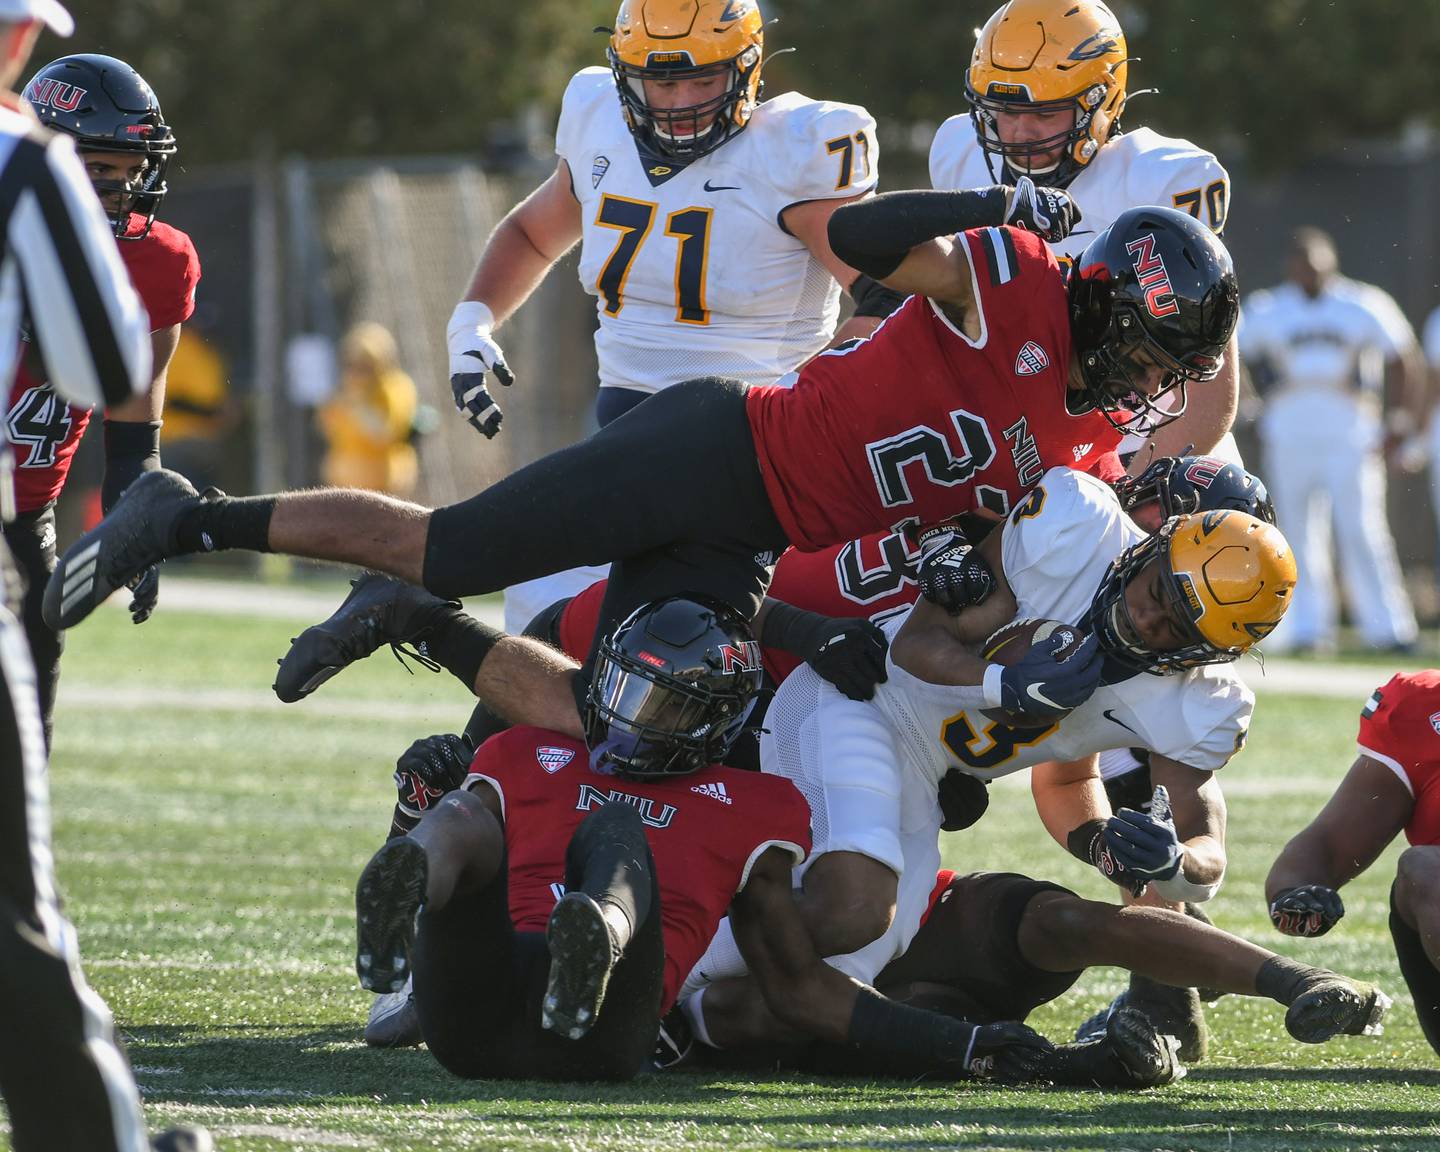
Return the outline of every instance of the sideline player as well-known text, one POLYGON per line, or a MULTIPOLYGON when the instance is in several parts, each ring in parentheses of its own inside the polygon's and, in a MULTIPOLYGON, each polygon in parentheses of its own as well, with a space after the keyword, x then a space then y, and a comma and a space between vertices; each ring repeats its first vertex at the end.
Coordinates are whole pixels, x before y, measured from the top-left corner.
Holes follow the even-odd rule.
MULTIPOLYGON (((1060 467, 1052 470, 1002 527, 979 545, 1002 583, 992 598, 953 617, 923 600, 901 621, 892 622, 889 674, 871 703, 850 702, 801 667, 786 680, 769 710, 761 763, 796 782, 814 811, 815 853, 799 877, 823 931, 816 944, 844 971, 868 981, 913 938, 939 863, 937 786, 951 769, 983 781, 1054 760, 1033 783, 1037 811, 1055 839, 1117 883, 1139 889, 1151 884, 1168 899, 1203 902, 1218 889, 1225 867, 1223 798, 1213 777, 1244 744, 1254 697, 1226 664, 1240 657, 1283 616, 1294 581, 1294 562, 1278 530, 1241 512, 1178 516, 1148 537, 1125 515, 1113 491, 1092 477, 1060 467), (1052 655, 1046 645, 1076 649, 1083 629, 1092 630, 1106 658, 1099 686, 1066 684, 1063 669, 1047 681, 1048 715, 1016 716, 1008 678, 1030 661, 1052 655), (1115 745, 1147 747, 1153 781, 1169 791, 1167 811, 1110 813, 1092 756, 1115 745), (1007 668, 972 652, 1015 616, 1071 623, 1007 668)), ((738 971, 738 959, 723 930, 689 981, 691 989, 738 971)))
POLYGON ((967 1076, 1141 1086, 1166 1082, 1176 1074, 1168 1045, 1135 1016, 1120 1019, 1103 1045, 1065 1054, 1020 1024, 974 1024, 891 1002, 820 962, 791 896, 790 871, 808 848, 809 811, 793 786, 774 777, 713 767, 741 726, 760 679, 759 648, 729 610, 675 598, 640 610, 602 643, 586 699, 584 742, 542 729, 514 728, 491 739, 478 750, 465 786, 452 792, 407 836, 389 842, 368 865, 357 890, 357 970, 372 989, 396 988, 411 969, 425 1040, 445 1068, 465 1077, 624 1079, 638 1072, 686 972, 728 906, 767 1000, 790 1027, 867 1053, 893 1074, 967 1076))
MULTIPOLYGON (((1065 189, 1080 208, 1086 228, 1052 245, 1065 263, 1076 259, 1094 231, 1107 227, 1123 212, 1136 206, 1163 205, 1186 211, 1220 235, 1229 210, 1230 180, 1213 154, 1185 140, 1162 136, 1146 127, 1123 133, 1119 124, 1127 103, 1128 49, 1121 26, 1106 5, 1095 0, 1010 0, 993 14, 978 35, 965 83, 971 110, 945 120, 932 142, 929 161, 932 186, 944 189, 976 187, 988 178, 1010 185, 1023 175, 1044 186, 1065 189)), ((1128 436, 1121 454, 1128 456, 1149 443, 1138 464, 1146 467, 1155 456, 1180 455, 1194 448, 1241 462, 1231 433, 1238 397, 1238 353, 1232 340, 1214 386, 1196 394, 1185 416, 1142 439, 1142 434, 1128 436)))
MULTIPOLYGON (((20 576, 0 541, 0 818, 0 980, 7 1016, 0 1042, 0 1080, 16 1152, 139 1152, 148 1145, 139 1096, 107 1007, 83 980, 74 931, 61 912, 54 873, 48 786, 35 670, 16 615, 20 610, 20 576)), ((21 335, 27 325, 58 394, 76 405, 121 404, 148 385, 151 366, 144 314, 71 141, 44 131, 14 90, 44 25, 63 37, 73 32, 73 20, 58 0, 0 0, 0 281, 0 380, 8 393, 21 351, 21 335)), ((208 1152, 214 1144, 201 1129, 173 1129, 155 1138, 156 1152, 208 1152)), ((0 445, 7 458, 0 474, 0 515, 13 513, 8 445, 0 445)))
POLYGON ((1315 819, 1288 843, 1271 868, 1264 888, 1272 921, 1279 931, 1292 936, 1315 937, 1327 933, 1345 914, 1339 889, 1366 870, 1402 829, 1410 846, 1400 856, 1390 894, 1389 926, 1401 972, 1412 995, 1422 1031, 1434 1050, 1440 1054, 1440 873, 1440 670, 1398 674, 1373 693, 1360 715, 1358 755, 1343 781, 1315 819))
MULTIPOLYGON (((980 229, 946 242, 956 219, 981 213, 1035 215, 1038 205, 1015 205, 1019 194, 999 189, 980 193, 913 193, 867 200, 839 210, 831 220, 832 239, 843 215, 858 217, 841 231, 862 241, 885 275, 921 283, 939 299, 914 296, 866 342, 812 360, 789 389, 702 379, 666 390, 584 442, 535 463, 463 503, 436 512, 371 493, 339 490, 238 499, 202 499, 180 478, 162 471, 132 487, 119 508, 67 553, 45 599, 46 618, 65 627, 77 622, 136 569, 168 555, 230 547, 274 550, 376 567, 448 594, 475 594, 592 559, 623 558, 606 591, 605 626, 640 603, 686 587, 755 616, 775 557, 789 543, 811 550, 910 520, 931 523, 970 508, 1003 514, 1049 464, 1081 460, 1116 418, 1109 408, 1147 409, 1155 397, 1213 377, 1236 319, 1234 274, 1222 245, 1186 215, 1167 209, 1136 210, 1095 239, 1090 265, 1066 283, 1039 237, 1011 228, 980 229), (894 211, 915 196, 932 209, 923 219, 894 211), (1165 270, 1165 287, 1142 281, 1137 262, 1165 270), (889 240, 874 236, 864 223, 889 223, 889 240)), ((968 592, 976 568, 962 543, 939 550, 933 567, 941 593, 968 592)))
MULTIPOLYGON (((1151 973, 1154 977, 1213 985, 1231 994, 1268 997, 1287 1007, 1286 1029, 1303 1043, 1319 1043, 1341 1034, 1378 1035, 1390 998, 1373 986, 1277 955, 1247 941, 1167 909, 1125 907, 1084 899, 1058 885, 1013 873, 958 873, 940 871, 923 922, 904 954, 891 961, 875 980, 877 991, 899 1002, 980 1022, 1026 1019, 1032 1011, 1066 993, 1088 968, 1106 966, 1151 973)), ((858 1054, 816 1047, 800 1059, 808 1067, 826 1071, 885 1076, 887 1070, 858 1054)), ((736 995, 743 986, 719 984, 706 991, 710 1000, 736 995)), ((672 1015, 665 1023, 673 1045, 684 1047, 683 1028, 672 1015)), ((752 999, 729 1006, 736 1012, 769 1012, 752 999)), ((722 1050, 736 1042, 723 1033, 709 1038, 722 1050)), ((774 1048, 759 1049, 774 1064, 774 1048)), ((750 1035, 759 1030, 753 1022, 743 1030, 750 1035)))
MULTIPOLYGON (((510 385, 512 374, 494 334, 529 296, 555 262, 578 241, 580 283, 596 300, 599 383, 596 418, 604 426, 650 395, 686 379, 715 375, 765 385, 797 367, 831 341, 867 335, 901 298, 841 262, 830 250, 825 227, 834 208, 873 191, 880 155, 875 123, 865 109, 788 92, 762 102, 763 16, 754 0, 626 0, 620 6, 607 49, 608 67, 585 67, 565 91, 556 134, 556 171, 499 223, 447 328, 452 385, 458 409, 488 438, 499 432, 502 417, 486 376, 510 385), (856 314, 836 331, 841 286, 856 300, 856 314)), ((506 590, 506 626, 516 633, 545 606, 588 585, 602 570, 590 568, 545 577, 506 590)))
MULTIPOLYGON (((101 504, 106 511, 142 472, 161 467, 159 441, 166 375, 183 323, 193 313, 200 268, 195 248, 187 234, 154 219, 168 190, 166 175, 178 143, 150 86, 130 65, 106 55, 85 54, 62 57, 40 68, 26 87, 24 96, 44 125, 72 137, 119 243, 120 254, 150 321, 153 373, 147 392, 104 409, 105 468, 101 504)), ((23 619, 37 673, 46 740, 50 741, 63 638, 42 620, 43 591, 56 565, 55 503, 91 417, 91 409, 68 401, 49 386, 37 348, 30 342, 9 398, 5 424, 16 455, 16 519, 3 532, 28 582, 23 619)), ((136 624, 148 619, 158 600, 158 568, 150 567, 135 585, 130 610, 136 624)))

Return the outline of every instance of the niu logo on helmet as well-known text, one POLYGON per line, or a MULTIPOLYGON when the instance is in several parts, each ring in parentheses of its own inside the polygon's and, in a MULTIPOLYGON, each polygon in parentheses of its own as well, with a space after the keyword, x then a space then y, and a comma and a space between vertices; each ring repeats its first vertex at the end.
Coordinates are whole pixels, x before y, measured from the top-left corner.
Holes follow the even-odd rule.
POLYGON ((1170 278, 1162 259, 1155 249, 1155 238, 1153 233, 1148 233, 1126 244, 1126 250, 1133 256, 1133 266, 1139 278, 1139 285, 1145 292, 1146 307, 1151 316, 1157 319, 1177 313, 1179 309, 1174 297, 1170 278))
POLYGON ((728 674, 737 670, 744 671, 759 671, 762 666, 761 653, 759 644, 753 640, 745 640, 736 645, 726 644, 721 646, 719 652, 721 659, 723 673, 728 674))
POLYGON ((88 91, 55 79, 42 79, 33 84, 25 95, 26 100, 36 108, 50 106, 58 111, 71 112, 78 108, 88 91))

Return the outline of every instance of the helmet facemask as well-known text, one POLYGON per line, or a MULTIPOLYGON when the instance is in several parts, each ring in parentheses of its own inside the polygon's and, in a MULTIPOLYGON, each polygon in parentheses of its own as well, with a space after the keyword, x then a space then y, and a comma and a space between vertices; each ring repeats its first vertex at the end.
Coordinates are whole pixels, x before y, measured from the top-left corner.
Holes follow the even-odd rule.
POLYGON ((635 66, 620 59, 612 49, 607 53, 625 114, 635 134, 660 154, 687 163, 709 154, 742 129, 754 108, 751 82, 760 64, 760 51, 752 45, 734 59, 697 67, 689 63, 689 53, 680 53, 686 61, 654 66, 635 66), (703 78, 722 74, 728 78, 725 89, 717 96, 697 104, 661 109, 650 103, 645 92, 645 81, 674 81, 703 78), (709 120, 705 127, 695 132, 694 125, 709 120))
POLYGON ((1041 185, 1065 188, 1098 151, 1101 140, 1110 134, 1115 114, 1105 117, 1104 137, 1099 137, 1097 115, 1107 98, 1107 87, 1095 84, 1079 95, 1056 100, 1035 101, 1023 96, 1008 98, 981 95, 966 81, 966 96, 971 106, 971 119, 992 177, 1001 183, 1013 183, 1013 176, 1029 176, 1041 185), (1068 111, 1072 114, 1071 126, 1042 139, 1008 143, 1000 137, 997 113, 1043 114, 1068 111), (1033 159, 1059 150, 1056 159, 1038 166, 1033 159), (993 161, 998 157, 1002 166, 998 172, 993 161))
MULTIPOLYGON (((170 157, 176 150, 171 136, 166 149, 143 150, 143 166, 136 176, 127 181, 90 178, 90 182, 101 202, 118 240, 139 240, 149 234, 161 201, 168 192, 166 173, 170 157), (131 218, 135 213, 145 218, 140 229, 131 228, 131 218)), ((110 146, 106 144, 88 145, 82 142, 78 145, 83 163, 86 153, 105 153, 129 155, 132 150, 110 146)))

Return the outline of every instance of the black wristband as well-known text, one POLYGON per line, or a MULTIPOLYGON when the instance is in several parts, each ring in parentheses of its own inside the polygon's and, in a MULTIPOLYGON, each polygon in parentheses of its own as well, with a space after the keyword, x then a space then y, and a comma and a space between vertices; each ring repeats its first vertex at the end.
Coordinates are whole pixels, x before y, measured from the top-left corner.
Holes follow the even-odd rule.
POLYGON ((107 419, 104 423, 104 447, 106 466, 102 487, 102 511, 107 513, 127 487, 144 472, 160 468, 160 422, 111 421, 107 419))
POLYGON ((446 605, 447 611, 436 619, 428 636, 423 637, 420 644, 424 653, 458 678, 468 691, 473 692, 475 682, 482 664, 495 644, 505 637, 504 633, 473 618, 456 605, 446 605))
POLYGON ((935 191, 925 190, 890 192, 839 207, 830 217, 827 232, 832 251, 842 262, 881 281, 896 270, 912 248, 930 239, 974 228, 1003 225, 1008 191, 999 185, 984 189, 967 191, 935 191))
POLYGON ((832 618, 779 601, 769 600, 758 638, 762 646, 778 648, 797 656, 806 657, 818 632, 829 625, 832 618))
POLYGON ((1097 818, 1086 822, 1074 829, 1067 835, 1066 844, 1067 850, 1078 859, 1090 865, 1096 865, 1098 857, 1094 847, 1103 835, 1107 822, 1097 818))
POLYGON ((901 293, 888 287, 862 272, 850 286, 849 293, 854 304, 853 315, 883 318, 893 313, 908 297, 901 293))
POLYGON ((966 1060, 977 1026, 967 1021, 898 1003, 865 986, 860 986, 852 1013, 846 1042, 874 1058, 890 1073, 906 1077, 940 1073, 956 1077, 969 1075, 966 1060))

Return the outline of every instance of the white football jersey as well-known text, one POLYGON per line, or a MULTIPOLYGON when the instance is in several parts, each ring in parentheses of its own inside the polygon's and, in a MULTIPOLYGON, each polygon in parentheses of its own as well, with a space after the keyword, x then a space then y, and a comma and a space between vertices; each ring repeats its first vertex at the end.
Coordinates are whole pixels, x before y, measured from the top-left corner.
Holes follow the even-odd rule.
MULTIPOLYGON (((1110 139, 1065 189, 1081 209, 1082 219, 1073 235, 1051 247, 1059 258, 1072 260, 1122 213, 1136 206, 1157 205, 1188 211, 1218 233, 1223 229, 1228 209, 1230 187, 1228 174, 1213 154, 1183 139, 1165 137, 1143 127, 1110 139)), ((929 164, 933 188, 955 190, 989 186, 995 184, 968 113, 946 119, 937 132, 930 149, 929 164)))
POLYGON ((579 274, 584 289, 597 297, 599 328, 596 340, 601 385, 655 391, 690 378, 715 375, 768 384, 824 347, 833 334, 839 311, 839 285, 802 242, 784 230, 779 217, 786 208, 804 201, 851 197, 874 188, 879 157, 874 121, 863 108, 787 93, 758 105, 746 128, 706 156, 673 171, 661 159, 643 157, 625 122, 610 70, 594 66, 577 73, 566 90, 557 132, 556 151, 568 164, 584 222, 579 274))
MULTIPOLYGON (((1219 770, 1245 743, 1254 697, 1229 665, 1212 665, 1162 677, 1140 673, 1113 684, 1101 684, 1088 701, 1059 721, 1018 728, 987 717, 984 693, 979 686, 948 686, 925 683, 887 658, 888 681, 877 686, 876 699, 900 736, 909 767, 935 783, 953 767, 983 779, 993 779, 1045 761, 1068 761, 1113 748, 1143 747, 1201 771, 1219 770)), ((1002 567, 1019 605, 1018 616, 1083 623, 1092 598, 1113 559, 1126 547, 1144 538, 1106 484, 1091 476, 1064 467, 1051 469, 1002 527, 1002 567)), ((893 637, 901 622, 897 621, 884 626, 893 637)))

